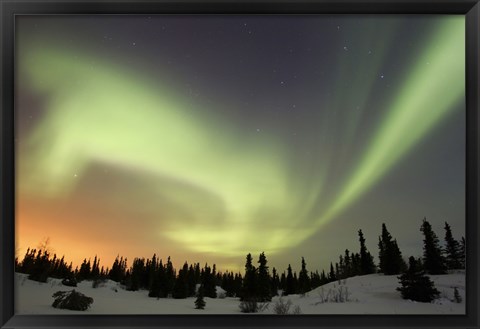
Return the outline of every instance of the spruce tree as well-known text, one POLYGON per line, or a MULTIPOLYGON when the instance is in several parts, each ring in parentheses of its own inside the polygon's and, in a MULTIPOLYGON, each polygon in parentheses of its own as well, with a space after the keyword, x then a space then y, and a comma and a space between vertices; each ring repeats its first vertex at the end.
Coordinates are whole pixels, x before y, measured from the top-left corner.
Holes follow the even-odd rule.
POLYGON ((179 270, 178 276, 177 277, 175 281, 174 287, 172 295, 174 299, 180 299, 187 298, 188 294, 188 276, 187 278, 188 272, 188 266, 187 262, 185 262, 183 268, 179 270))
POLYGON ((322 270, 321 274, 320 275, 320 285, 323 285, 328 283, 329 281, 326 275, 325 270, 322 270))
POLYGON ((373 260, 373 256, 368 252, 366 247, 365 244, 365 239, 362 232, 361 228, 358 232, 360 244, 360 274, 364 275, 368 274, 375 273, 375 265, 373 260))
POLYGON ((197 297, 194 303, 195 303, 195 308, 198 309, 204 309, 206 304, 205 299, 204 301, 203 290, 203 286, 200 286, 198 290, 197 297))
POLYGON ((330 264, 330 271, 328 277, 328 281, 331 282, 336 280, 337 279, 334 268, 332 262, 330 264))
POLYGON ((379 257, 380 271, 386 275, 393 275, 402 273, 406 269, 406 265, 402 257, 402 255, 397 244, 396 240, 392 240, 392 237, 388 231, 385 224, 383 222, 381 237, 379 237, 379 257))
POLYGON ((158 270, 158 286, 159 284, 158 293, 158 298, 166 298, 168 295, 168 286, 166 274, 166 269, 162 259, 161 258, 159 263, 158 270))
POLYGON ((445 221, 445 240, 446 244, 445 251, 446 256, 445 259, 445 263, 448 269, 458 269, 462 268, 460 261, 461 255, 460 245, 458 241, 454 239, 452 234, 450 225, 445 221))
MULTIPOLYGON (((95 280, 99 278, 100 277, 99 260, 97 260, 97 256, 95 256, 94 261, 92 266, 91 275, 92 279, 95 280)), ((63 258, 62 259, 63 261, 63 258)))
POLYGON ((422 225, 420 229, 424 236, 423 259, 424 263, 424 267, 427 273, 432 274, 446 274, 446 268, 444 264, 444 260, 439 244, 439 240, 433 230, 429 222, 424 217, 422 225))
POLYGON ((166 279, 165 285, 167 297, 171 296, 172 295, 175 282, 175 278, 176 276, 170 256, 169 255, 167 259, 167 263, 165 266, 165 281, 166 279))
POLYGON ((214 298, 218 297, 216 295, 216 286, 215 277, 213 273, 211 268, 206 263, 203 273, 202 282, 203 290, 203 294, 207 297, 214 298))
POLYGON ((145 259, 143 258, 135 258, 133 262, 130 274, 129 282, 127 284, 127 290, 134 291, 136 291, 140 289, 141 285, 141 280, 145 270, 145 259))
POLYGON ((466 244, 465 237, 463 237, 461 238, 460 247, 460 260, 461 268, 464 269, 465 269, 466 265, 466 244))
POLYGON ((299 282, 299 293, 301 294, 305 294, 306 292, 310 291, 311 287, 311 284, 307 269, 306 268, 306 263, 304 257, 302 257, 301 264, 301 270, 299 273, 298 284, 299 282))
POLYGON ((253 265, 253 260, 250 253, 246 256, 245 273, 243 281, 242 294, 242 300, 251 300, 256 298, 257 290, 257 273, 256 269, 253 265))
POLYGON ((345 251, 344 259, 343 257, 344 263, 344 269, 345 269, 343 273, 341 271, 337 271, 338 273, 337 277, 340 278, 346 278, 352 276, 351 261, 350 251, 347 248, 345 251))
POLYGON ((295 282, 294 277, 292 271, 291 265, 289 264, 287 269, 286 284, 285 291, 285 295, 295 294, 295 282))
POLYGON ((273 296, 277 296, 278 294, 278 290, 280 286, 280 279, 278 275, 277 271, 275 267, 272 268, 271 288, 271 295, 273 296))
POLYGON ((259 259, 258 261, 259 265, 258 269, 257 292, 258 301, 263 302, 267 301, 271 301, 272 294, 271 293, 271 288, 270 277, 267 264, 267 260, 264 251, 259 255, 259 259))
POLYGON ((79 272, 77 278, 78 281, 86 280, 90 279, 91 269, 91 263, 89 258, 88 263, 86 259, 85 258, 82 264, 81 264, 79 272))
POLYGON ((194 265, 190 265, 188 272, 188 296, 195 296, 196 294, 196 282, 197 284, 195 277, 195 270, 193 266, 194 265))
POLYGON ((436 289, 433 282, 422 272, 417 272, 417 266, 415 258, 412 255, 409 259, 409 267, 406 273, 398 277, 400 281, 401 287, 395 289, 401 292, 402 298, 422 302, 430 302, 439 296, 440 292, 436 289))

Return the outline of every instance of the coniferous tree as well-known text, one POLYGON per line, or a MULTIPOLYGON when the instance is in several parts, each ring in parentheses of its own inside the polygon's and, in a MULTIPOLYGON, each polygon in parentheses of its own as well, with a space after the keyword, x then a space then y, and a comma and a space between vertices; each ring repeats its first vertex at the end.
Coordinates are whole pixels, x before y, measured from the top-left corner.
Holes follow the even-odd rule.
POLYGON ((188 272, 188 296, 195 296, 196 292, 196 285, 197 283, 195 277, 195 270, 193 266, 194 265, 190 265, 188 272))
POLYGON ((78 281, 87 280, 91 278, 91 263, 89 258, 88 263, 85 258, 82 264, 81 264, 79 272, 77 278, 78 281))
POLYGON ((275 267, 272 268, 271 288, 271 295, 273 296, 277 296, 278 294, 278 290, 280 286, 280 279, 278 275, 277 271, 275 267))
POLYGON ((332 262, 330 264, 330 270, 328 278, 329 282, 331 282, 337 280, 332 262))
POLYGON ((282 294, 284 294, 286 290, 286 275, 285 271, 281 274, 280 279, 280 283, 279 287, 282 291, 282 294))
POLYGON ((122 256, 119 260, 119 258, 118 254, 109 272, 108 277, 113 281, 117 282, 121 282, 124 280, 126 271, 126 259, 124 260, 122 256))
POLYGON ((203 276, 201 275, 203 290, 203 292, 204 296, 212 298, 216 298, 216 286, 215 277, 213 273, 211 268, 206 264, 203 270, 203 276))
MULTIPOLYGON (((359 253, 356 253, 352 255, 352 272, 354 276, 356 275, 360 275, 362 274, 361 265, 361 257, 359 253)), ((373 262, 373 258, 370 254, 371 253, 367 252, 367 258, 369 254, 372 258, 372 262, 373 262)), ((373 274, 375 271, 374 269, 374 271, 373 274)))
POLYGON ((173 289, 174 287, 176 274, 172 264, 170 256, 169 255, 167 259, 167 263, 165 266, 165 276, 166 284, 165 282, 166 289, 166 293, 167 297, 171 296, 173 293, 173 289))
MULTIPOLYGON (((363 275, 374 273, 375 273, 375 265, 373 260, 373 256, 369 253, 365 245, 365 239, 362 231, 361 228, 358 232, 360 244, 360 273, 357 273, 363 275)), ((357 267, 357 264, 355 264, 355 267, 357 267)), ((357 272, 357 270, 354 271, 357 272)))
POLYGON ((174 287, 172 295, 174 299, 180 299, 187 298, 188 294, 188 266, 187 262, 185 262, 182 269, 180 269, 177 277, 175 281, 174 287))
POLYGON ((293 274, 294 290, 295 292, 293 293, 298 293, 299 288, 298 279, 296 271, 295 270, 293 274))
POLYGON ((24 273, 30 274, 33 267, 33 265, 35 261, 36 250, 34 248, 32 251, 29 247, 20 265, 19 266, 19 272, 24 273))
POLYGON ((50 273, 51 265, 47 250, 43 250, 39 249, 32 265, 28 278, 31 280, 42 282, 47 282, 49 271, 50 273))
MULTIPOLYGON (((150 262, 150 266, 148 269, 148 285, 149 295, 156 277, 157 271, 157 263, 156 254, 154 254, 150 262)), ((158 291, 158 286, 157 289, 158 291)))
POLYGON ((311 272, 310 273, 310 277, 311 289, 314 289, 322 285, 321 281, 321 277, 317 270, 315 273, 311 272))
POLYGON ((91 274, 91 278, 94 280, 98 279, 100 277, 99 260, 99 258, 97 261, 97 256, 95 256, 94 261, 92 267, 91 274))
POLYGON ((338 271, 337 279, 350 277, 352 275, 351 266, 351 261, 350 252, 347 248, 345 251, 344 260, 344 272, 338 271))
POLYGON ((286 285, 285 290, 285 295, 295 294, 295 282, 294 277, 292 271, 291 265, 289 263, 287 270, 286 282, 285 285, 286 285))
POLYGON ((424 236, 424 241, 423 255, 424 267, 427 273, 432 274, 446 274, 446 268, 444 263, 444 259, 439 245, 439 240, 433 230, 429 222, 424 218, 422 225, 420 229, 424 236))
POLYGON ((382 227, 382 233, 380 238, 379 236, 379 255, 380 271, 386 275, 390 275, 399 274, 406 270, 406 265, 402 257, 401 253, 397 244, 396 240, 392 240, 392 237, 388 231, 385 224, 383 222, 382 227))
POLYGON ((256 298, 257 286, 257 272, 255 268, 252 263, 253 261, 250 253, 246 256, 245 273, 243 281, 242 293, 241 300, 251 300, 256 298))
POLYGON ((200 286, 198 290, 197 299, 196 297, 195 304, 195 308, 198 309, 204 309, 206 304, 206 303, 204 299, 203 286, 200 286))
POLYGON ((342 278, 346 277, 347 273, 347 270, 344 261, 343 255, 340 255, 339 258, 339 260, 337 274, 338 278, 342 278))
POLYGON ((145 270, 145 259, 143 258, 135 258, 133 262, 132 266, 129 272, 130 274, 129 279, 126 283, 126 286, 127 290, 132 291, 136 291, 140 289, 141 287, 141 281, 143 274, 145 270))
POLYGON ((267 260, 264 251, 259 256, 258 264, 259 263, 258 269, 257 292, 257 300, 261 302, 270 301, 272 296, 271 291, 270 281, 270 277, 267 264, 267 260))
POLYGON ((463 237, 461 238, 460 247, 460 260, 461 268, 464 269, 466 268, 466 244, 465 237, 463 237))
POLYGON ((299 272, 299 276, 298 280, 299 288, 298 290, 300 294, 305 294, 306 292, 310 291, 311 287, 311 284, 307 269, 306 268, 306 263, 304 257, 302 257, 301 266, 301 271, 299 272))
POLYGON ((160 276, 159 272, 161 267, 162 272, 163 270, 163 266, 160 262, 160 266, 157 263, 156 255, 154 254, 152 258, 151 266, 149 276, 149 292, 148 296, 151 297, 155 297, 159 298, 160 296, 160 276))
POLYGON ((422 302, 430 302, 439 296, 440 292, 436 289, 433 282, 422 272, 417 271, 417 266, 415 258, 412 255, 409 259, 409 268, 406 273, 398 277, 400 281, 401 286, 396 289, 401 292, 402 298, 422 302))
POLYGON ((320 276, 320 285, 323 285, 328 283, 329 281, 328 277, 326 275, 325 270, 322 270, 322 272, 320 276))
POLYGON ((236 273, 234 277, 234 296, 241 296, 242 292, 242 287, 243 279, 241 274, 240 273, 236 273))
POLYGON ((160 259, 160 262, 158 268, 158 274, 157 272, 158 278, 158 288, 157 295, 152 297, 164 298, 168 297, 168 286, 166 274, 166 269, 162 259, 160 259))
POLYGON ((450 225, 445 221, 445 240, 446 244, 445 251, 446 256, 445 259, 445 263, 448 269, 458 269, 462 268, 461 261, 460 262, 461 256, 460 243, 454 239, 452 234, 450 225))

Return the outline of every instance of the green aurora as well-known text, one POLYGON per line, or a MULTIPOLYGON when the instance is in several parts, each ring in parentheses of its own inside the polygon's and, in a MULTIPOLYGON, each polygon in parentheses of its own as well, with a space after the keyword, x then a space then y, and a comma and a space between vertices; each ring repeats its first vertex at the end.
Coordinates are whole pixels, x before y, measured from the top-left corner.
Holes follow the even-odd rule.
MULTIPOLYGON (((332 111, 305 124, 306 137, 296 143, 287 143, 280 134, 293 125, 286 120, 259 128, 246 129, 248 120, 237 122, 228 107, 237 108, 236 102, 221 96, 211 102, 191 101, 178 86, 182 77, 173 77, 170 68, 157 65, 154 72, 128 67, 123 60, 113 60, 85 45, 71 46, 60 38, 32 38, 20 33, 17 42, 18 98, 25 92, 43 96, 43 110, 33 125, 20 129, 17 164, 17 195, 22 196, 61 203, 79 195, 83 180, 99 165, 137 178, 124 184, 122 189, 112 189, 101 195, 106 207, 141 209, 145 224, 137 223, 145 233, 188 252, 207 254, 241 261, 246 253, 266 251, 268 255, 279 255, 300 246, 355 205, 362 203, 362 198, 416 149, 417 145, 453 114, 458 113, 465 96, 464 17, 449 16, 438 21, 417 55, 410 57, 408 67, 382 99, 380 110, 366 130, 362 126, 379 82, 384 79, 382 69, 388 60, 388 49, 400 24, 389 21, 376 40, 367 37, 378 28, 372 23, 355 42, 377 49, 375 60, 369 65, 361 66, 370 54, 363 52, 359 64, 338 56, 334 60, 337 71, 333 97, 318 100, 323 108, 341 108, 347 105, 357 109, 336 118, 332 111), (301 154, 302 164, 296 167, 291 164, 301 154), (347 78, 350 82, 347 95, 342 85, 347 78), (329 143, 341 133, 341 143, 329 143), (334 162, 350 158, 340 166, 334 162)), ((315 95, 305 111, 316 112, 315 95)), ((352 52, 355 46, 353 42, 339 51, 352 52)), ((115 218, 102 219, 115 222, 115 218)))

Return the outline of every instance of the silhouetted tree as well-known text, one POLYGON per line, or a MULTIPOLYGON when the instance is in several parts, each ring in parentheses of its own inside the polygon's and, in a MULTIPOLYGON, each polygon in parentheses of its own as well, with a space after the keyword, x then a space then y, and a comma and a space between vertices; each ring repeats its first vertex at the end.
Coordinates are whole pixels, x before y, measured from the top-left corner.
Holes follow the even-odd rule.
MULTIPOLYGON (((358 232, 360 245, 360 273, 356 273, 359 274, 364 275, 368 274, 375 273, 375 265, 373 260, 373 256, 369 253, 365 245, 365 239, 362 232, 361 228, 358 232)), ((356 263, 354 267, 358 267, 356 263)), ((357 270, 354 271, 357 272, 357 270)))
POLYGON ((198 290, 197 297, 195 301, 195 308, 198 309, 204 309, 206 304, 206 303, 204 299, 203 286, 200 286, 198 290))
POLYGON ((132 291, 136 291, 140 289, 141 287, 141 281, 145 271, 145 259, 143 258, 135 258, 133 262, 132 266, 129 272, 129 278, 127 282, 126 281, 126 286, 127 290, 132 291))
POLYGON ((211 298, 216 298, 216 288, 215 277, 212 271, 212 270, 208 264, 205 264, 205 266, 202 272, 201 276, 204 295, 211 298))
POLYGON ((250 253, 246 256, 245 273, 243 280, 242 296, 241 297, 242 300, 250 300, 256 297, 257 287, 257 272, 255 268, 252 263, 252 257, 250 253))
POLYGON ((271 288, 271 295, 273 296, 277 296, 278 294, 278 290, 280 286, 280 279, 277 272, 275 267, 272 268, 271 288))
POLYGON ((379 251, 380 267, 380 271, 386 275, 390 275, 399 274, 406 270, 406 265, 403 259, 400 251, 397 244, 396 240, 392 240, 392 237, 388 231, 385 224, 383 222, 382 226, 382 230, 381 239, 379 236, 379 251))
POLYGON ((122 256, 119 260, 119 256, 117 256, 109 272, 108 277, 113 281, 117 282, 121 282, 125 279, 126 271, 126 259, 124 260, 122 256))
POLYGON ((173 288, 174 288, 176 274, 172 264, 170 256, 168 256, 167 261, 165 265, 165 285, 166 293, 167 297, 171 296, 173 292, 173 288))
POLYGON ((49 259, 49 255, 47 251, 39 249, 30 270, 28 278, 31 280, 42 282, 47 282, 49 271, 50 273, 51 264, 49 259))
POLYGON ((417 272, 417 265, 414 257, 412 255, 409 259, 409 268, 406 273, 398 277, 400 281, 401 286, 396 289, 401 292, 402 298, 422 302, 430 302, 439 296, 440 292, 436 289, 433 282, 422 272, 417 272))
POLYGON ((337 279, 335 273, 334 268, 332 262, 330 264, 330 271, 328 277, 329 282, 335 281, 337 279))
POLYGON ((185 262, 182 269, 180 269, 177 277, 175 281, 173 292, 173 298, 180 299, 187 298, 188 294, 188 266, 187 262, 185 262))
POLYGON ((446 256, 445 259, 445 263, 448 269, 458 269, 462 268, 461 261, 460 262, 461 256, 460 243, 454 239, 452 234, 450 225, 445 221, 445 243, 446 241, 445 252, 446 256))
POLYGON ((258 269, 257 292, 257 301, 263 302, 267 301, 271 301, 271 296, 272 298, 271 292, 270 277, 267 264, 267 260, 264 251, 259 256, 258 265, 259 263, 258 269))
POLYGON ((188 280, 187 278, 188 284, 188 296, 195 296, 196 292, 196 285, 197 283, 195 274, 195 270, 193 266, 194 265, 190 265, 188 273, 188 280))
POLYGON ((302 257, 301 264, 301 271, 299 272, 299 276, 298 280, 299 288, 298 292, 301 294, 305 294, 306 292, 310 291, 311 287, 311 284, 307 269, 306 268, 306 263, 304 257, 302 257))
POLYGON ((289 263, 287 270, 286 282, 285 295, 295 294, 296 293, 295 288, 295 282, 294 277, 292 271, 291 265, 289 263))
POLYGON ((423 233, 424 237, 423 257, 424 267, 427 273, 432 274, 445 274, 446 272, 445 262, 439 245, 439 240, 433 230, 429 222, 424 217, 420 231, 423 233))
POLYGON ((465 269, 466 265, 466 244, 465 237, 463 237, 461 238, 460 247, 460 263, 462 268, 465 269))

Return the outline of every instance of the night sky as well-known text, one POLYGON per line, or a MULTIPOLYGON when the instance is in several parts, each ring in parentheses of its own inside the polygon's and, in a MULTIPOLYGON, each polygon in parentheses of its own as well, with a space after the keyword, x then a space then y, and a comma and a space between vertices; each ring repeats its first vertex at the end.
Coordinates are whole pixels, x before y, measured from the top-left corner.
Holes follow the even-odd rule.
POLYGON ((427 218, 442 241, 444 221, 448 221, 457 240, 465 234, 465 121, 464 16, 185 16, 161 15, 153 16, 27 16, 16 18, 16 209, 17 251, 21 258, 26 250, 49 236, 52 250, 77 264, 86 257, 100 256, 102 265, 109 267, 117 255, 127 256, 130 265, 134 257, 171 256, 177 267, 185 262, 216 263, 219 269, 241 270, 248 251, 256 258, 264 250, 271 266, 283 271, 289 263, 297 270, 304 255, 309 269, 326 269, 347 249, 359 252, 357 229, 363 229, 369 250, 378 262, 377 243, 383 221, 406 257, 422 253, 421 219, 427 218))

